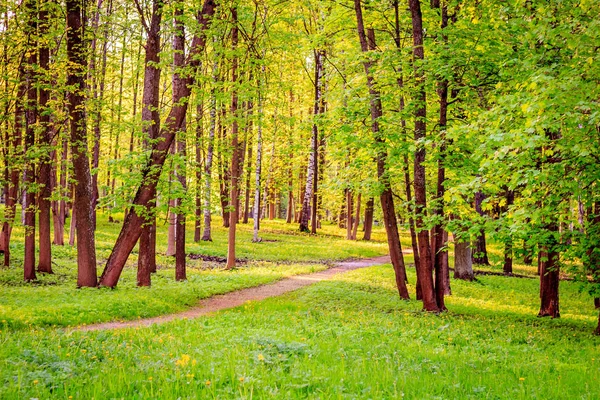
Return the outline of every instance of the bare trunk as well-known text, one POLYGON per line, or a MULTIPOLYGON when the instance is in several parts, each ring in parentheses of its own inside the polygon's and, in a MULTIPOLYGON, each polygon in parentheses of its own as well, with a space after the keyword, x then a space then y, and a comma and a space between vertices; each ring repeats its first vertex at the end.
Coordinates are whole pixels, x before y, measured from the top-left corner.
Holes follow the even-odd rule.
MULTIPOLYGON (((40 186, 40 191, 38 200, 39 210, 39 252, 38 271, 45 273, 53 273, 52 268, 51 245, 51 204, 50 199, 52 191, 51 180, 51 172, 53 159, 51 150, 52 142, 52 128, 50 122, 50 116, 48 106, 48 102, 50 98, 50 93, 46 85, 42 85, 39 90, 39 107, 41 112, 39 121, 42 129, 39 138, 40 144, 44 146, 45 150, 41 154, 38 182, 40 186)), ((39 64, 42 71, 39 78, 40 81, 45 81, 46 72, 49 70, 49 57, 50 53, 45 41, 43 41, 39 51, 39 64)), ((48 22, 48 11, 43 4, 39 11, 39 32, 42 37, 46 35, 49 27, 48 22)))
MULTIPOLYGON (((378 179, 383 188, 380 198, 391 261, 395 271, 396 285, 401 299, 410 299, 406 283, 407 279, 397 223, 389 174, 387 167, 387 150, 384 139, 380 133, 379 126, 379 119, 382 115, 382 108, 380 94, 375 87, 375 81, 371 71, 372 61, 363 61, 370 97, 370 103, 371 125, 377 147, 377 173, 378 179)), ((354 0, 358 29, 358 34, 362 51, 366 53, 376 49, 374 29, 369 29, 368 36, 365 32, 360 0, 354 0)), ((347 213, 351 214, 350 208, 347 213)))
MULTIPOLYGON (((174 29, 173 46, 174 68, 173 83, 174 93, 182 92, 186 89, 177 87, 187 85, 181 75, 185 66, 185 35, 184 24, 182 20, 183 12, 183 2, 176 2, 174 5, 174 29)), ((186 225, 186 213, 182 208, 183 198, 179 197, 177 200, 178 209, 176 210, 175 241, 175 277, 176 281, 182 281, 187 279, 186 272, 186 261, 185 246, 186 234, 185 229, 186 225)), ((181 165, 176 169, 175 174, 185 193, 187 188, 186 181, 186 141, 185 137, 186 129, 186 119, 184 117, 177 135, 183 136, 176 141, 177 148, 177 152, 183 159, 181 165)), ((181 99, 174 96, 173 103, 181 99)))
POLYGON ((360 222, 360 218, 361 198, 361 193, 359 193, 357 199, 356 212, 354 221, 353 225, 353 229, 351 239, 353 240, 357 240, 357 235, 358 227, 360 222))
MULTIPOLYGON (((473 262, 476 264, 489 265, 489 262, 487 252, 485 230, 481 229, 479 234, 476 238, 475 245, 475 250, 473 253, 473 262)), ((475 192, 475 210, 480 216, 484 216, 484 212, 482 208, 482 204, 486 196, 481 192, 475 192)))
POLYGON ((206 241, 212 241, 211 234, 211 202, 212 168, 214 153, 214 141, 216 126, 216 100, 215 89, 218 72, 216 60, 213 65, 212 78, 212 85, 210 99, 210 110, 209 114, 210 121, 207 154, 205 170, 204 193, 204 231, 201 240, 206 241))
POLYGON ((415 69, 414 74, 416 83, 414 118, 415 122, 414 139, 417 146, 414 159, 414 181, 416 224, 419 248, 419 264, 417 268, 417 273, 422 295, 423 306, 426 311, 436 312, 440 311, 436 298, 432 277, 431 250, 428 231, 425 227, 423 219, 427 207, 426 196, 426 176, 424 163, 425 159, 425 149, 421 143, 426 133, 426 103, 425 78, 421 63, 424 58, 424 49, 422 19, 420 0, 408 0, 411 13, 413 40, 413 53, 415 69))
POLYGON ((455 235, 454 258, 454 278, 457 279, 473 281, 474 275, 472 267, 472 261, 471 250, 469 242, 462 239, 457 239, 455 235))
MULTIPOLYGON (((150 149, 154 139, 158 138, 160 128, 159 97, 161 70, 159 66, 160 59, 159 55, 161 46, 160 41, 160 30, 163 2, 158 0, 153 2, 152 13, 149 26, 145 27, 147 36, 145 48, 144 77, 142 100, 142 131, 144 135, 144 149, 150 149)), ((138 259, 137 286, 151 286, 151 273, 157 271, 156 260, 156 216, 155 212, 156 202, 156 190, 152 189, 149 194, 149 199, 143 214, 143 223, 141 228, 138 259)))
POLYGON ((364 233, 363 240, 367 241, 371 240, 373 221, 374 213, 374 198, 370 197, 366 204, 364 222, 364 233))
MULTIPOLYGON (((313 122, 310 146, 310 152, 307 170, 307 174, 306 183, 302 205, 299 227, 300 231, 305 232, 310 232, 308 224, 312 214, 315 215, 312 208, 314 208, 314 198, 317 177, 318 157, 318 141, 319 131, 316 122, 313 122), (313 201, 313 207, 310 206, 313 201)), ((322 95, 322 83, 324 71, 323 68, 323 62, 324 50, 314 50, 315 69, 314 72, 314 96, 313 117, 319 114, 322 95)))
POLYGON ((258 117, 259 115, 257 130, 257 149, 256 162, 255 185, 255 192, 253 210, 253 218, 254 222, 253 231, 253 242, 258 242, 261 240, 258 235, 260 227, 260 218, 261 200, 260 196, 261 190, 262 158, 262 122, 263 110, 262 83, 265 72, 264 63, 261 68, 261 74, 258 80, 258 117))
MULTIPOLYGON (((228 248, 226 269, 230 269, 236 266, 235 254, 236 236, 236 232, 238 220, 239 204, 238 199, 240 150, 239 146, 237 114, 238 110, 238 94, 236 85, 238 84, 238 57, 234 54, 232 64, 232 80, 233 86, 232 93, 231 108, 230 110, 233 117, 232 130, 232 139, 231 144, 232 148, 231 171, 231 200, 232 208, 230 214, 230 219, 228 237, 228 248)), ((238 32, 237 7, 233 7, 231 10, 233 24, 231 36, 232 36, 232 51, 235 52, 237 48, 239 31, 238 32)))
MULTIPOLYGON (((166 120, 165 125, 160 134, 162 140, 154 144, 150 158, 142 172, 143 180, 134 198, 132 207, 126 217, 121 231, 101 277, 100 284, 104 286, 114 287, 117 283, 123 268, 128 257, 139 238, 144 219, 136 213, 136 206, 147 207, 154 195, 159 176, 165 161, 167 153, 177 131, 181 127, 187 111, 187 103, 185 99, 189 99, 194 73, 190 73, 190 77, 186 78, 182 83, 176 87, 176 99, 166 120)), ((191 50, 186 63, 193 70, 197 69, 199 63, 198 56, 205 46, 205 39, 203 35, 198 35, 193 38, 191 50)), ((208 26, 216 6, 213 0, 205 0, 202 10, 197 17, 203 33, 208 26)))
POLYGON ((76 183, 73 213, 76 217, 78 277, 77 282, 78 287, 87 286, 92 287, 97 285, 95 244, 91 179, 90 166, 87 154, 86 118, 84 109, 85 95, 85 86, 84 73, 86 66, 85 21, 83 17, 85 8, 80 1, 72 0, 67 0, 67 54, 69 62, 68 68, 67 83, 72 89, 68 94, 71 135, 72 161, 76 183))
MULTIPOLYGON (((36 85, 36 75, 33 69, 38 62, 38 58, 35 51, 30 51, 25 69, 25 82, 27 87, 25 103, 25 132, 24 149, 25 153, 24 176, 24 190, 25 188, 24 201, 22 204, 25 217, 24 222, 25 237, 24 256, 23 267, 24 265, 24 281, 36 280, 35 265, 35 256, 36 252, 35 241, 35 233, 36 225, 35 220, 36 212, 35 173, 35 162, 33 155, 35 152, 35 125, 37 121, 38 104, 36 85)), ((35 37, 37 28, 37 15, 35 2, 30 0, 24 3, 28 18, 27 30, 28 36, 28 47, 33 50, 37 45, 35 37)))
POLYGON ((194 230, 194 242, 199 242, 201 238, 202 212, 202 192, 201 188, 203 165, 202 155, 204 135, 203 128, 203 117, 204 107, 202 103, 198 103, 196 110, 196 167, 195 171, 196 183, 195 213, 194 230))

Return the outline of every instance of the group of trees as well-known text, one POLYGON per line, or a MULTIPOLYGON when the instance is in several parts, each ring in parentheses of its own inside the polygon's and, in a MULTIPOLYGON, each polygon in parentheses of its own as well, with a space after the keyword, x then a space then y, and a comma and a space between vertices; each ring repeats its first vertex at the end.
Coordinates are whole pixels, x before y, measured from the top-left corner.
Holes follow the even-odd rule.
POLYGON ((444 296, 450 293, 448 254, 449 232, 455 247, 455 278, 473 279, 471 262, 487 263, 486 236, 504 244, 504 273, 511 275, 513 256, 531 263, 537 255, 541 301, 540 316, 559 317, 558 286, 561 268, 580 280, 594 297, 600 297, 600 198, 598 188, 600 149, 599 4, 590 0, 489 2, 448 0, 380 0, 273 2, 268 0, 183 2, 179 0, 110 0, 84 1, 24 0, 20 2, 0 1, 2 175, 4 208, 0 248, 9 266, 11 229, 19 202, 25 228, 24 279, 32 281, 39 272, 51 272, 51 243, 63 245, 66 216, 71 215, 70 241, 77 235, 79 286, 115 286, 132 249, 139 243, 138 285, 150 285, 155 262, 157 223, 166 220, 169 226, 169 254, 176 257, 176 279, 185 279, 185 223, 194 218, 194 241, 211 240, 211 218, 219 214, 229 231, 227 269, 235 265, 236 224, 254 221, 254 241, 259 241, 259 219, 282 217, 303 231, 317 233, 322 220, 334 221, 347 230, 347 239, 356 241, 361 220, 367 241, 375 219, 383 221, 400 297, 409 299, 399 229, 409 229, 417 274, 417 294, 426 311, 445 311, 444 296), (98 282, 94 238, 96 210, 103 208, 111 215, 125 211, 121 232, 98 282))

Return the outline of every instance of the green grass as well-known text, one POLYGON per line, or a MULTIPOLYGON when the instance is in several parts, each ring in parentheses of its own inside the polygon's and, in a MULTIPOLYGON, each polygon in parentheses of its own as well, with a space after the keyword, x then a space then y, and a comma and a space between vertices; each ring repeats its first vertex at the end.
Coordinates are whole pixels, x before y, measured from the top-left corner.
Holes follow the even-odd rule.
MULTIPOLYGON (((252 244, 252 226, 241 224, 238 231, 238 258, 249 260, 240 264, 235 271, 223 271, 224 264, 188 259, 188 281, 174 282, 174 258, 165 256, 167 231, 166 226, 159 224, 157 251, 158 273, 152 276, 152 288, 136 288, 137 247, 130 257, 117 289, 76 289, 76 248, 69 246, 53 246, 53 275, 38 274, 38 282, 24 283, 22 274, 23 232, 22 226, 16 225, 11 247, 13 264, 9 269, 0 268, 0 324, 13 329, 43 326, 64 326, 116 320, 129 320, 176 312, 196 304, 199 300, 213 295, 272 282, 288 276, 322 270, 330 261, 358 257, 368 257, 385 254, 387 250, 383 230, 375 229, 374 242, 349 242, 343 238, 343 231, 332 225, 325 225, 318 236, 297 233, 297 225, 276 220, 263 222, 261 235, 265 241, 252 244)), ((186 251, 190 253, 225 257, 227 249, 227 230, 221 227, 217 217, 214 222, 213 242, 188 243, 186 251)), ((100 273, 119 232, 120 224, 108 223, 104 215, 100 214, 96 238, 100 273)), ((187 238, 193 238, 190 225, 187 238)))
MULTIPOLYGON (((147 317, 182 310, 211 295, 278 280, 286 276, 319 270, 333 260, 386 254, 387 248, 382 228, 376 229, 374 242, 347 242, 344 231, 326 224, 317 236, 298 234, 296 226, 279 221, 264 221, 261 234, 265 242, 251 243, 251 226, 241 224, 238 236, 238 257, 250 260, 233 271, 224 271, 219 263, 188 260, 188 282, 174 282, 173 258, 162 256, 166 248, 166 227, 160 225, 158 268, 151 288, 135 288, 136 251, 132 254, 117 289, 76 289, 75 249, 53 246, 56 275, 41 275, 38 282, 23 283, 20 265, 22 229, 17 226, 12 247, 15 263, 11 268, 0 270, 0 399, 40 398, 79 399, 274 398, 369 399, 497 399, 600 399, 600 338, 590 335, 598 319, 590 298, 579 292, 577 282, 561 282, 561 319, 537 319, 539 280, 480 275, 475 282, 451 281, 453 295, 447 298, 448 313, 432 315, 421 312, 420 301, 399 301, 390 265, 351 272, 283 296, 192 320, 175 321, 158 326, 99 332, 79 332, 65 327, 96 322, 147 317)), ((216 218, 212 243, 188 243, 187 252, 224 257, 226 250, 226 231, 216 218)), ((121 225, 100 220, 97 238, 100 265, 106 260, 121 225)), ((489 244, 491 264, 486 270, 501 271, 501 246, 489 244)), ((515 272, 533 274, 533 269, 515 262, 515 272)), ((401 236, 405 250, 410 248, 408 235, 401 236)), ((409 281, 414 284, 414 270, 409 267, 409 281)), ((412 265, 412 256, 405 256, 406 264, 412 265)))
MULTIPOLYGON (((102 332, 76 332, 53 329, 39 329, 16 332, 4 329, 0 337, 0 398, 148 398, 174 399, 179 398, 275 398, 470 399, 488 398, 525 399, 596 399, 600 397, 600 338, 591 336, 596 317, 588 298, 580 294, 572 283, 561 283, 563 318, 555 320, 535 318, 538 284, 535 280, 485 276, 474 282, 452 281, 453 296, 447 298, 450 312, 439 316, 422 313, 418 301, 400 301, 393 286, 393 274, 389 265, 355 271, 289 294, 194 320, 173 322, 150 328, 130 329, 102 332)), ((414 283, 413 272, 408 277, 414 283)))

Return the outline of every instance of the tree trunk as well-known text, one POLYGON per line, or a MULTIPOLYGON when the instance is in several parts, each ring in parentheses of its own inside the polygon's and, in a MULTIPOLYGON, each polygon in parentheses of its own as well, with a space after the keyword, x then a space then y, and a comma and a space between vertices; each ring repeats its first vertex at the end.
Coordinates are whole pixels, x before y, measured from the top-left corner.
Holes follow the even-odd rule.
MULTIPOLYGON (((540 292, 541 306, 538 315, 540 317, 549 316, 553 318, 560 318, 559 305, 559 254, 554 248, 557 243, 551 243, 541 247, 539 258, 540 280, 540 292)), ((557 231, 557 226, 553 225, 548 227, 550 231, 557 231)))
POLYGON ((351 240, 352 236, 352 231, 353 225, 352 220, 353 214, 352 216, 353 206, 353 194, 351 190, 346 188, 345 192, 346 194, 345 198, 346 208, 348 211, 346 214, 346 224, 345 222, 346 228, 347 240, 351 240))
POLYGON ((365 208, 364 227, 364 231, 363 240, 367 241, 371 240, 373 222, 374 212, 374 198, 370 197, 367 202, 365 208))
MULTIPOLYGON (((107 57, 108 39, 110 24, 105 20, 103 30, 103 39, 101 55, 101 62, 100 83, 96 84, 97 79, 96 75, 96 65, 97 31, 99 24, 100 12, 103 0, 98 0, 92 28, 93 31, 92 48, 90 60, 90 74, 93 78, 93 82, 92 94, 94 102, 93 111, 93 139, 94 137, 92 152, 92 186, 93 194, 92 199, 94 207, 93 209, 94 223, 96 223, 96 207, 99 200, 98 177, 98 171, 100 155, 101 125, 102 119, 102 104, 105 88, 105 81, 107 62, 107 57)), ((106 12, 109 16, 112 12, 112 0, 108 4, 106 12)))
MULTIPOLYGON (((39 90, 39 108, 41 112, 39 119, 42 130, 39 136, 40 144, 44 147, 44 151, 40 152, 40 165, 38 177, 38 183, 40 187, 40 191, 38 199, 39 211, 39 252, 38 271, 45 273, 53 273, 52 268, 51 245, 51 204, 50 199, 52 191, 51 182, 51 172, 53 159, 52 154, 52 129, 50 121, 50 111, 48 105, 50 94, 48 87, 49 83, 46 78, 49 67, 49 58, 50 52, 46 40, 40 41, 39 56, 39 65, 42 72, 38 78, 39 81, 44 83, 39 90)), ((46 1, 41 6, 38 14, 39 22, 39 34, 41 38, 44 38, 48 31, 49 26, 48 19, 48 11, 46 5, 46 1)))
POLYGON ((351 239, 353 240, 357 240, 357 236, 358 226, 360 222, 360 218, 361 198, 361 193, 359 193, 357 199, 356 212, 353 227, 351 239))
MULTIPOLYGON (((317 176, 318 154, 317 155, 319 130, 316 121, 312 124, 312 133, 310 145, 310 153, 308 162, 306 183, 300 217, 299 229, 303 232, 310 232, 308 224, 309 220, 313 214, 311 204, 313 200, 316 180, 317 176)), ((324 71, 323 66, 323 62, 324 50, 314 50, 314 98, 313 115, 315 118, 319 114, 322 95, 322 83, 324 71)))
MULTIPOLYGON (((165 161, 167 153, 177 131, 181 127, 187 111, 187 100, 191 92, 191 87, 194 81, 195 73, 190 73, 190 76, 184 79, 181 85, 176 86, 176 99, 166 120, 165 125, 160 134, 161 141, 154 144, 150 158, 142 173, 143 179, 141 185, 138 189, 131 208, 125 219, 123 226, 101 277, 100 284, 104 286, 115 287, 128 257, 139 238, 144 220, 136 211, 136 206, 146 207, 154 195, 159 176, 165 161)), ((206 42, 203 34, 194 36, 192 43, 191 50, 186 63, 192 70, 196 70, 199 64, 198 56, 203 50, 206 42)), ((198 16, 198 21, 202 29, 201 33, 205 31, 214 12, 216 5, 213 0, 205 0, 202 10, 198 16)))
MULTIPOLYGON (((232 94, 231 107, 230 111, 233 118, 232 127, 232 139, 231 144, 232 148, 231 169, 231 200, 232 208, 230 213, 230 217, 228 237, 228 248, 226 269, 234 268, 236 264, 235 254, 236 236, 236 230, 238 221, 239 203, 238 197, 240 162, 240 149, 238 137, 238 124, 237 120, 238 106, 238 58, 236 53, 232 61, 232 94)), ((231 11, 233 27, 231 32, 232 44, 232 52, 236 52, 238 44, 238 38, 239 32, 238 28, 237 7, 232 7, 231 11)))
MULTIPOLYGON (((473 262, 476 264, 485 265, 489 265, 486 243, 485 230, 481 229, 479 234, 476 238, 475 246, 475 250, 473 253, 473 262)), ((475 192, 475 208, 477 212, 481 216, 485 215, 482 208, 482 203, 486 196, 481 192, 475 192)))
POLYGON ((211 234, 211 203, 212 169, 214 153, 214 141, 216 126, 216 98, 215 89, 218 76, 218 65, 216 61, 213 63, 212 76, 212 84, 210 97, 209 126, 209 133, 205 171, 204 192, 204 229, 201 241, 212 241, 211 234))
POLYGON ((84 23, 85 5, 81 1, 66 0, 67 18, 67 55, 69 62, 67 68, 67 84, 71 89, 68 93, 68 101, 70 121, 72 157, 73 166, 76 183, 73 211, 76 216, 78 280, 76 284, 80 287, 84 286, 93 287, 97 285, 96 264, 96 255, 93 219, 93 210, 90 165, 87 154, 87 146, 85 104, 85 82, 84 72, 87 65, 86 58, 85 28, 84 23))
MULTIPOLYGON (((185 66, 185 35, 184 24, 182 20, 183 14, 183 3, 178 1, 173 4, 175 8, 174 13, 173 57, 174 59, 173 91, 176 93, 186 90, 177 88, 178 85, 185 85, 186 83, 182 77, 183 69, 185 66)), ((186 224, 186 214, 182 207, 183 197, 179 197, 177 200, 178 209, 176 211, 175 240, 175 277, 176 281, 182 281, 187 279, 186 274, 186 261, 185 246, 186 234, 185 230, 186 224)), ((177 133, 180 137, 176 140, 177 152, 183 159, 181 165, 176 168, 175 174, 182 188, 184 194, 187 190, 186 177, 186 121, 185 116, 177 133)), ((173 103, 179 100, 174 95, 173 103)))
MULTIPOLYGON (((161 69, 159 68, 160 58, 160 30, 163 2, 157 0, 152 3, 152 13, 149 26, 145 26, 147 38, 145 47, 144 78, 142 100, 142 131, 144 135, 144 149, 151 149, 151 144, 159 136, 160 124, 159 102, 161 69)), ((140 233, 137 278, 137 286, 151 286, 151 273, 156 272, 156 192, 154 188, 149 195, 149 200, 142 216, 143 222, 140 233)))
MULTIPOLYGON (((363 64, 368 84, 370 99, 371 129, 374 135, 377 148, 377 173, 378 179, 383 188, 380 198, 391 261, 395 272, 396 283, 399 294, 402 299, 410 299, 406 283, 406 273, 398 229, 389 174, 387 167, 387 151, 384 140, 379 129, 379 119, 382 115, 382 109, 380 93, 375 87, 375 81, 371 71, 372 61, 364 61, 363 64)), ((367 53, 376 49, 374 29, 369 29, 368 38, 365 32, 360 0, 355 0, 354 3, 357 21, 358 33, 362 52, 367 53)), ((347 212, 351 215, 351 208, 347 212)))
POLYGON ((425 78, 421 63, 424 58, 424 43, 423 38, 422 15, 419 0, 408 0, 411 13, 413 40, 414 74, 416 83, 415 96, 416 105, 414 111, 415 126, 414 131, 414 139, 417 146, 414 159, 414 181, 416 224, 419 248, 419 264, 417 268, 417 273, 420 284, 424 309, 428 311, 436 312, 441 311, 436 300, 434 287, 432 278, 431 251, 428 231, 424 225, 423 217, 426 211, 426 176, 424 163, 425 159, 425 149, 421 143, 426 134, 426 103, 425 78))
POLYGON ((201 238, 202 206, 202 192, 201 188, 203 165, 203 161, 202 157, 204 136, 203 127, 203 115, 204 109, 203 104, 199 102, 196 109, 196 147, 195 145, 196 153, 196 167, 195 171, 196 183, 195 213, 194 230, 194 242, 199 242, 201 238))
POLYGON ((472 267, 472 261, 471 248, 469 242, 461 239, 457 239, 456 234, 454 237, 455 244, 454 253, 454 278, 457 279, 472 281, 474 279, 474 275, 472 267))
POLYGON ((4 222, 2 228, 2 233, 4 256, 4 267, 10 267, 10 242, 12 230, 16 214, 16 206, 18 199, 20 175, 19 161, 23 158, 22 146, 24 121, 24 109, 22 100, 26 97, 26 86, 24 81, 24 65, 19 65, 19 82, 15 102, 14 125, 9 151, 9 156, 6 161, 9 174, 8 191, 6 195, 4 214, 4 222))
POLYGON ((263 125, 262 121, 263 111, 263 105, 262 84, 265 73, 265 66, 264 63, 261 67, 261 73, 258 82, 258 113, 257 136, 257 150, 256 161, 255 184, 255 192, 253 208, 253 242, 257 242, 261 241, 258 235, 260 227, 260 217, 261 203, 260 199, 261 187, 262 161, 262 129, 263 125))
POLYGON ((35 126, 37 121, 38 107, 36 76, 34 68, 38 61, 37 53, 33 50, 37 47, 36 39, 38 18, 34 1, 30 0, 24 3, 28 19, 26 29, 28 36, 28 46, 30 50, 25 69, 25 83, 27 88, 25 102, 25 133, 24 148, 25 154, 24 173, 24 201, 22 205, 25 216, 24 223, 25 238, 24 255, 24 281, 31 281, 36 279, 35 266, 35 259, 36 251, 35 244, 36 190, 34 186, 36 173, 35 168, 35 126))

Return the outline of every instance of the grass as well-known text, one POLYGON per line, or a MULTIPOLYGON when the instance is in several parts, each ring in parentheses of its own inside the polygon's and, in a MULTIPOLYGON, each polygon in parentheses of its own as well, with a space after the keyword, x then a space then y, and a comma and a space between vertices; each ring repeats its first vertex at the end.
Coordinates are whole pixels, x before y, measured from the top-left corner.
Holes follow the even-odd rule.
MULTIPOLYGON (((261 235, 265 241, 252 244, 252 225, 240 225, 238 236, 238 258, 247 259, 234 271, 223 271, 223 264, 189 259, 187 263, 188 280, 184 282, 174 282, 174 258, 164 256, 166 249, 166 226, 159 225, 157 252, 158 273, 153 276, 152 289, 136 287, 137 248, 132 253, 116 290, 104 289, 76 289, 76 248, 69 246, 53 246, 53 275, 38 274, 39 281, 24 284, 22 276, 22 226, 16 226, 11 247, 13 264, 9 269, 0 268, 0 320, 4 326, 13 329, 46 326, 65 326, 117 320, 130 320, 176 312, 196 304, 199 300, 213 295, 272 282, 293 275, 313 272, 326 268, 326 264, 336 260, 359 257, 368 257, 385 254, 387 250, 383 230, 376 229, 374 242, 349 242, 342 237, 342 231, 331 225, 324 225, 321 236, 297 233, 297 226, 280 221, 264 221, 261 235)), ((187 253, 225 257, 227 249, 227 230, 218 225, 220 221, 214 220, 213 242, 188 243, 187 253)), ((97 237, 99 273, 109 255, 120 228, 120 224, 108 223, 105 215, 99 214, 97 237)))
MULTIPOLYGON (((421 313, 419 301, 398 301, 390 265, 355 271, 289 294, 194 320, 173 322, 149 328, 96 332, 77 332, 54 329, 35 329, 17 332, 0 332, 0 398, 177 398, 279 398, 356 398, 475 399, 484 398, 531 399, 597 399, 600 395, 600 338, 590 336, 596 317, 587 299, 569 282, 562 284, 563 318, 554 320, 536 318, 537 281, 485 275, 476 282, 452 281, 453 296, 447 298, 451 312, 438 316, 421 313)), ((412 271, 408 278, 414 282, 412 271)))
MULTIPOLYGON (((475 282, 451 281, 453 295, 445 299, 450 312, 435 316, 421 312, 420 301, 399 301, 390 265, 354 271, 277 298, 269 299, 193 320, 175 321, 152 327, 83 333, 64 327, 118 319, 133 319, 178 311, 212 295, 325 268, 333 260, 386 254, 384 232, 378 228, 373 242, 348 242, 339 228, 326 224, 318 237, 302 234, 281 221, 265 221, 261 235, 266 241, 251 243, 251 226, 239 226, 238 256, 249 260, 233 271, 224 271, 219 263, 188 260, 188 282, 174 282, 173 258, 158 256, 159 270, 153 278, 153 288, 135 288, 135 251, 116 290, 75 289, 75 250, 68 246, 53 248, 56 275, 40 276, 39 282, 23 283, 19 261, 23 250, 17 239, 13 244, 14 266, 0 271, 0 399, 38 398, 81 399, 125 398, 130 399, 227 399, 231 398, 412 399, 600 399, 600 338, 590 335, 598 319, 590 298, 580 292, 576 282, 561 282, 561 319, 537 319, 539 280, 480 275, 475 282)), ((226 229, 216 226, 212 243, 188 244, 188 252, 224 257, 226 250, 226 229)), ((120 226, 100 219, 97 244, 100 262, 106 259, 120 226)), ((491 264, 486 270, 501 271, 501 246, 489 245, 491 264)), ((157 251, 163 255, 167 245, 162 225, 157 251)), ((515 260, 515 271, 534 274, 515 260)), ((408 235, 402 235, 403 247, 410 248, 408 235)), ((414 270, 409 268, 409 281, 414 284, 414 270)), ((17 226, 15 238, 23 234, 17 226)), ((405 256, 408 266, 413 258, 405 256)))

